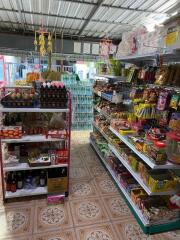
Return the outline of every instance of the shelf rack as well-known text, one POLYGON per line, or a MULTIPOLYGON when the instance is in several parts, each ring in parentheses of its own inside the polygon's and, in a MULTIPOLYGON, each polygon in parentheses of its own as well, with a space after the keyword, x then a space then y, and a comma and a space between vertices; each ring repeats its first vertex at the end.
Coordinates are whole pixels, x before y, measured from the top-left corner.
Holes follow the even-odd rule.
POLYGON ((180 220, 177 220, 165 222, 162 219, 162 222, 159 222, 156 224, 151 225, 147 219, 145 219, 141 212, 136 206, 131 199, 129 195, 120 183, 116 177, 114 173, 111 169, 106 162, 104 158, 98 149, 95 143, 90 139, 90 143, 93 148, 99 157, 111 176, 114 181, 118 187, 120 191, 122 196, 125 200, 132 213, 141 227, 144 233, 147 234, 152 234, 159 233, 167 231, 170 231, 174 229, 178 229, 180 225, 180 220))
POLYGON ((71 118, 72 114, 71 101, 71 96, 70 92, 68 93, 69 99, 68 108, 60 109, 52 109, 48 108, 48 109, 36 107, 37 108, 5 108, 2 106, 0 106, 0 112, 1 114, 6 113, 14 113, 12 112, 21 113, 27 112, 32 113, 37 113, 35 112, 41 113, 45 112, 54 113, 66 113, 66 117, 68 136, 66 139, 56 138, 49 138, 51 137, 46 138, 46 136, 42 135, 33 135, 23 136, 22 138, 18 139, 0 139, 0 145, 1 143, 0 152, 1 175, 2 180, 3 200, 6 201, 10 198, 19 198, 29 196, 47 195, 48 194, 48 190, 47 186, 45 187, 37 187, 34 189, 19 189, 18 188, 16 192, 10 192, 5 191, 5 186, 4 175, 6 172, 17 171, 24 171, 42 169, 52 169, 66 167, 68 170, 68 188, 66 192, 65 191, 65 196, 68 196, 69 192, 69 174, 70 152, 71 130, 71 118), (45 142, 58 142, 61 141, 67 141, 67 148, 68 152, 67 163, 63 164, 44 166, 31 167, 26 163, 19 163, 18 165, 14 166, 4 166, 3 161, 3 157, 2 144, 16 143, 45 142))
POLYGON ((155 61, 157 56, 157 55, 161 55, 163 57, 163 61, 165 62, 169 62, 169 61, 173 62, 180 61, 180 49, 176 49, 171 51, 162 53, 158 52, 151 53, 142 55, 134 55, 122 57, 117 58, 117 60, 120 60, 122 62, 138 64, 138 63, 150 61, 155 61))
POLYGON ((110 126, 110 128, 109 129, 123 142, 136 154, 150 167, 153 169, 180 169, 180 165, 173 164, 171 163, 167 163, 163 165, 158 165, 153 162, 154 161, 136 149, 134 145, 131 143, 129 141, 127 137, 122 135, 119 133, 114 129, 110 126))
POLYGON ((38 112, 36 113, 42 112, 40 113, 45 112, 49 112, 53 113, 54 112, 63 113, 67 113, 71 110, 69 108, 63 109, 54 109, 46 108, 48 109, 36 107, 32 108, 6 108, 1 105, 0 106, 0 112, 4 113, 11 112, 21 113, 26 112, 38 112))
POLYGON ((95 128, 99 131, 106 140, 107 141, 108 141, 108 137, 100 128, 94 121, 93 123, 92 123, 95 128))
POLYGON ((159 195, 157 196, 164 195, 171 195, 176 193, 178 191, 172 190, 174 191, 158 192, 152 192, 149 188, 143 181, 139 174, 134 171, 125 159, 122 158, 118 151, 113 145, 109 144, 108 143, 109 148, 120 161, 126 168, 136 180, 146 192, 149 196, 154 196, 159 195))
POLYGON ((117 76, 105 74, 101 74, 94 76, 97 78, 112 79, 118 81, 126 81, 126 77, 124 76, 117 76))
POLYGON ((68 167, 68 164, 63 164, 53 165, 45 166, 31 167, 26 163, 19 163, 18 165, 12 166, 8 166, 4 167, 4 172, 19 171, 35 170, 40 169, 44 169, 57 168, 68 167))
MULTIPOLYGON (((143 181, 139 174, 134 171, 125 159, 123 159, 123 158, 118 151, 113 145, 109 143, 108 146, 109 148, 120 161, 126 168, 136 180, 146 192, 149 196, 164 195, 171 195, 176 193, 177 192, 176 190, 163 192, 152 192, 149 188, 143 181)), ((109 141, 108 137, 95 122, 93 122, 93 125, 106 140, 108 143, 109 141)))
MULTIPOLYGON (((90 143, 93 148, 105 166, 111 176, 116 183, 119 189, 127 204, 131 210, 137 221, 141 227, 144 233, 148 234, 152 234, 164 232, 179 229, 180 223, 180 219, 175 219, 171 221, 159 221, 156 223, 150 224, 144 217, 139 209, 135 205, 132 201, 129 195, 122 186, 116 177, 114 173, 108 165, 98 149, 95 143, 90 139, 90 143)), ((148 187, 143 181, 139 175, 139 174, 134 171, 125 159, 123 159, 117 150, 113 145, 109 143, 107 135, 98 127, 94 121, 93 125, 96 130, 98 130, 108 143, 108 147, 112 152, 126 168, 141 186, 146 192, 150 196, 159 195, 164 195, 175 194, 176 190, 155 193, 151 191, 148 187)), ((168 163, 164 165, 157 165, 147 156, 137 150, 134 145, 130 143, 127 137, 120 134, 114 129, 110 126, 109 128, 113 134, 114 134, 132 150, 136 154, 148 165, 153 169, 180 169, 180 165, 176 165, 174 164, 168 163)), ((111 120, 109 116, 103 113, 100 108, 94 106, 94 110, 95 110, 104 116, 106 119, 111 120)), ((99 97, 103 98, 103 94, 99 91, 94 91, 94 94, 98 95, 99 97)), ((144 58, 138 59, 137 57, 136 61, 141 62, 144 58)), ((155 54, 151 58, 155 60, 155 54)), ((112 102, 110 99, 106 99, 107 101, 112 102)), ((146 58, 150 57, 149 56, 143 56, 146 58)), ((126 58, 124 61, 129 62, 126 58)), ((164 55, 167 57, 169 54, 164 55)), ((123 101, 124 104, 130 104, 126 103, 123 101)), ((128 60, 131 60, 130 57, 128 60)))
POLYGON ((1 139, 1 142, 4 143, 16 143, 25 142, 23 143, 28 142, 49 142, 64 141, 64 139, 52 138, 50 137, 46 138, 46 136, 42 135, 25 135, 27 136, 22 136, 22 138, 16 139, 1 139))
POLYGON ((33 196, 41 195, 45 195, 49 193, 48 192, 47 187, 36 187, 38 188, 28 190, 26 189, 17 190, 15 193, 10 192, 6 192, 5 195, 5 199, 24 197, 33 196))

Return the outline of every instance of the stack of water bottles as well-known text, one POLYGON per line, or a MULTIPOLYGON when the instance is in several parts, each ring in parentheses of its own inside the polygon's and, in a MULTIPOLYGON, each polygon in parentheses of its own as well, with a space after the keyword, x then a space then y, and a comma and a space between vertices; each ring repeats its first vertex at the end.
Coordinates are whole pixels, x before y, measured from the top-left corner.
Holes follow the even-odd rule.
POLYGON ((76 75, 74 74, 63 74, 62 77, 62 81, 65 85, 67 89, 71 91, 72 97, 72 107, 73 111, 72 124, 72 129, 75 130, 89 130, 92 128, 93 112, 93 105, 92 88, 92 84, 89 82, 76 81, 76 75))

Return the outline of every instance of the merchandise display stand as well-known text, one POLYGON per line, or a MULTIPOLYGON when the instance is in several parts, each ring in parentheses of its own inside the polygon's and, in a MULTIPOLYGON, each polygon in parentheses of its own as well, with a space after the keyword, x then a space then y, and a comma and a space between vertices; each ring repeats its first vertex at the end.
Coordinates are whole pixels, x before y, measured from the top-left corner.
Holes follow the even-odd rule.
POLYGON ((73 104, 72 109, 73 114, 72 121, 72 129, 75 130, 88 130, 92 128, 93 111, 92 104, 93 99, 92 96, 92 85, 88 82, 77 82, 76 79, 76 75, 72 74, 66 75, 68 74, 64 74, 63 76, 62 74, 62 80, 65 85, 72 95, 72 100, 73 104))
MULTIPOLYGON (((67 90, 67 108, 52 108, 30 107, 17 108, 15 107, 0 107, 1 121, 5 118, 6 114, 14 113, 19 114, 56 114, 60 114, 63 116, 65 124, 65 129, 53 130, 49 130, 46 132, 38 134, 24 134, 22 130, 22 135, 14 138, 11 135, 10 137, 6 136, 5 139, 1 134, 1 139, 0 143, 1 147, 0 157, 1 169, 2 184, 3 196, 4 201, 6 201, 10 198, 14 198, 29 197, 37 195, 45 195, 49 196, 58 195, 63 198, 68 196, 69 192, 69 176, 70 154, 71 128, 71 116, 72 112, 71 107, 71 94, 67 90), (48 165, 34 165, 30 165, 29 156, 22 160, 20 155, 17 163, 13 165, 5 165, 5 147, 10 148, 14 143, 16 147, 22 149, 25 143, 27 150, 30 144, 34 144, 40 148, 46 144, 45 147, 42 148, 43 156, 47 157, 48 161, 48 165), (10 189, 7 190, 8 181, 7 176, 9 176, 8 174, 15 176, 16 180, 15 186, 16 184, 18 187, 18 176, 21 176, 21 179, 19 180, 24 187, 20 187, 14 190, 10 189), (37 181, 38 175, 39 174, 43 175, 43 183, 40 187, 36 182, 35 186, 28 188, 27 185, 33 185, 33 181, 37 181), (28 173, 30 173, 30 177, 26 177, 28 173), (54 148, 53 144, 58 144, 54 148), (22 180, 22 176, 25 178, 22 180), (53 147, 51 150, 51 145, 53 147)), ((5 126, 1 125, 1 132, 4 127, 5 126)), ((17 126, 21 129, 25 126, 17 126)), ((12 188, 12 181, 11 186, 12 188)), ((41 175, 40 178, 41 181, 41 175)))
MULTIPOLYGON (((112 109, 112 104, 119 106, 122 110, 125 102, 128 102, 129 108, 132 103, 132 99, 127 100, 127 94, 125 94, 125 100, 123 95, 121 101, 113 101, 111 93, 100 91, 95 84, 94 97, 94 112, 93 131, 90 136, 90 144, 99 157, 113 179, 116 183, 121 193, 134 216, 145 234, 155 234, 179 229, 180 225, 180 218, 179 213, 174 217, 168 219, 157 219, 157 221, 148 218, 147 216, 138 205, 139 201, 135 202, 134 199, 132 200, 131 190, 127 190, 128 188, 121 180, 121 174, 120 177, 118 171, 126 171, 126 176, 130 174, 133 181, 138 188, 143 190, 147 196, 147 198, 165 196, 169 197, 179 192, 179 185, 170 189, 154 191, 150 186, 146 184, 144 180, 138 171, 134 169, 134 165, 131 165, 128 161, 128 154, 134 154, 139 160, 141 162, 146 165, 150 172, 157 171, 171 171, 176 170, 179 174, 180 165, 168 161, 164 164, 157 164, 151 157, 139 150, 137 148, 129 139, 127 134, 123 134, 113 126, 112 109), (117 148, 118 144, 122 145, 126 151, 126 156, 117 148), (104 111, 105 105, 109 105, 108 111, 104 111), (99 103, 103 102, 101 106, 99 108, 99 103)), ((138 64, 145 60, 155 60, 155 55, 141 57, 129 57, 121 59, 124 62, 132 62, 138 64)), ((179 55, 175 52, 164 54, 165 60, 170 61, 175 59, 179 59, 179 55)), ((174 86, 173 90, 178 91, 174 86)), ((100 88, 102 88, 102 82, 100 88)))

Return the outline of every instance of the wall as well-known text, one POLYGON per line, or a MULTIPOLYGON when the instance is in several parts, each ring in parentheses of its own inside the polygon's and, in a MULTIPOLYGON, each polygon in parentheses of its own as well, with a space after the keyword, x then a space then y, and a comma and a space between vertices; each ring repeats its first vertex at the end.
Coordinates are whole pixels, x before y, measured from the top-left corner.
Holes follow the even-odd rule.
MULTIPOLYGON (((27 36, 12 34, 1 33, 0 36, 0 48, 4 48, 20 50, 34 51, 34 47, 33 43, 34 41, 34 37, 32 36, 27 36)), ((74 47, 74 41, 72 40, 65 40, 63 41, 64 49, 63 53, 68 54, 73 53, 74 47)), ((58 38, 56 41, 56 52, 60 53, 61 42, 60 38, 59 40, 58 38)))

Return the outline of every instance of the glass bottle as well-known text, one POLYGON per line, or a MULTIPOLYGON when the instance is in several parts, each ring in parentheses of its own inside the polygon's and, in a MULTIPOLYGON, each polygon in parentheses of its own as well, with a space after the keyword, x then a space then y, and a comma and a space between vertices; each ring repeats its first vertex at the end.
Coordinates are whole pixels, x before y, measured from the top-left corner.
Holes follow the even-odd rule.
POLYGON ((16 192, 17 188, 16 190, 16 181, 14 173, 12 175, 11 188, 11 192, 16 192))
POLYGON ((41 171, 40 174, 40 186, 43 187, 46 185, 46 175, 44 171, 41 171))
POLYGON ((23 187, 23 180, 22 173, 20 172, 18 172, 17 177, 17 189, 22 189, 23 187))

